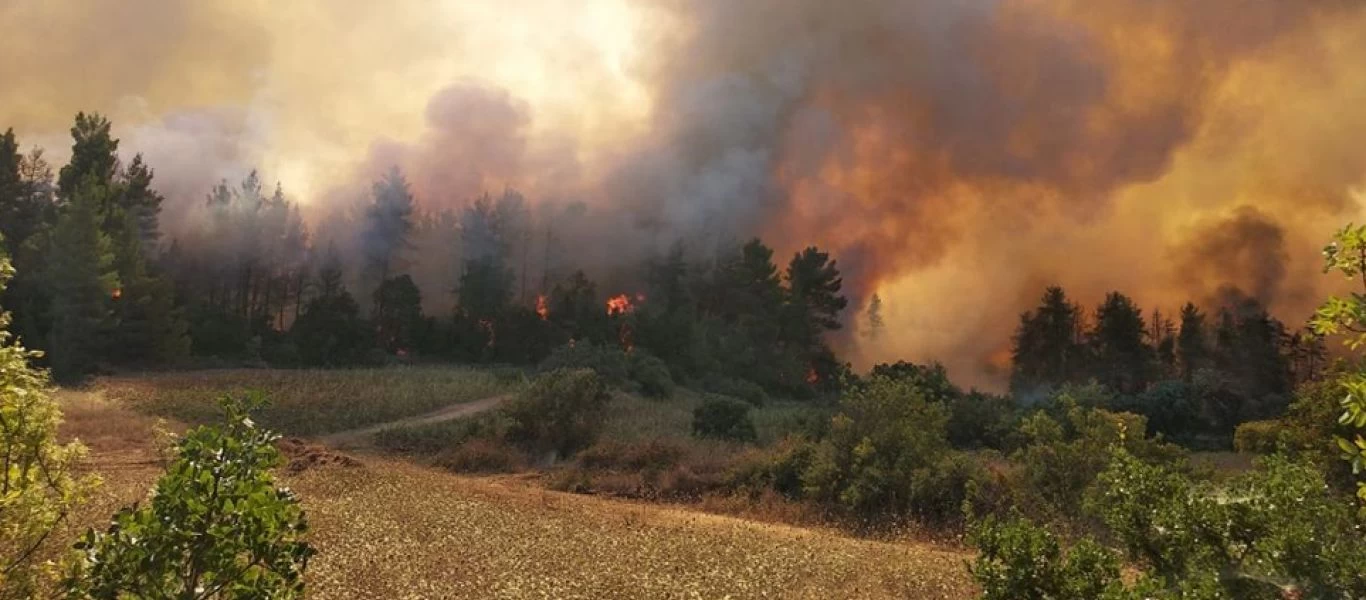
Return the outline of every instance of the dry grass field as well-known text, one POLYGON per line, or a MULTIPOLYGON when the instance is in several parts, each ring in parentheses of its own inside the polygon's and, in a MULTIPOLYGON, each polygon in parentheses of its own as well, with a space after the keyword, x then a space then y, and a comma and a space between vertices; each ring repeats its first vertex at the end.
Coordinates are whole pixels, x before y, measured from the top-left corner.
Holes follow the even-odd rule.
POLYGON ((100 386, 110 398, 143 412, 173 418, 191 425, 216 421, 220 413, 215 399, 223 394, 258 390, 267 394, 271 403, 259 414, 259 422, 285 435, 318 435, 402 419, 452 405, 513 392, 525 385, 519 373, 498 374, 488 370, 447 367, 403 367, 399 368, 339 370, 221 370, 160 373, 102 379, 100 386))
MULTIPOLYGON (((468 477, 391 458, 363 455, 358 466, 323 465, 279 476, 302 496, 319 553, 309 567, 310 596, 317 598, 846 598, 971 598, 973 590, 964 570, 965 553, 921 544, 855 539, 833 531, 790 527, 702 513, 674 507, 552 492, 516 476, 468 477)), ((91 465, 106 481, 96 499, 74 518, 73 525, 100 525, 118 506, 141 499, 159 471, 150 433, 153 419, 129 407, 140 401, 129 394, 166 383, 119 379, 87 392, 62 392, 61 397, 67 416, 63 434, 83 439, 91 448, 91 465)))

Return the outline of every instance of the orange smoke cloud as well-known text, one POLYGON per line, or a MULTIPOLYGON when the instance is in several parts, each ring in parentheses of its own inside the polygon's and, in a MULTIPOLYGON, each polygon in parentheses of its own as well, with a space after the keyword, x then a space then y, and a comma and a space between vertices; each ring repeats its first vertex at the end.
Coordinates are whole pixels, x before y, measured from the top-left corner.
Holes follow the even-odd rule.
POLYGON ((469 2, 401 0, 383 5, 353 0, 270 3, 253 0, 86 2, 17 0, 0 5, 0 21, 29 24, 0 39, 0 53, 26 58, 0 65, 0 122, 62 157, 69 118, 77 109, 110 112, 126 152, 145 151, 167 193, 169 226, 200 203, 208 184, 258 166, 316 212, 351 210, 376 174, 396 163, 407 172, 420 204, 428 210, 459 207, 478 193, 516 187, 531 200, 538 246, 526 255, 629 287, 640 260, 679 241, 701 258, 759 234, 784 257, 813 242, 837 257, 855 312, 876 291, 883 300, 884 333, 873 340, 847 332, 839 344, 858 366, 900 358, 944 361, 954 378, 973 385, 1000 385, 1010 331, 1046 285, 1060 284, 1087 305, 1115 288, 1164 313, 1232 286, 1259 297, 1284 319, 1297 323, 1330 284, 1318 273, 1317 248, 1340 221, 1361 220, 1366 163, 1359 134, 1366 121, 1366 5, 1338 0, 1000 0, 836 3, 825 0, 622 0, 469 2), (122 44, 105 44, 105 31, 117 32, 122 44))

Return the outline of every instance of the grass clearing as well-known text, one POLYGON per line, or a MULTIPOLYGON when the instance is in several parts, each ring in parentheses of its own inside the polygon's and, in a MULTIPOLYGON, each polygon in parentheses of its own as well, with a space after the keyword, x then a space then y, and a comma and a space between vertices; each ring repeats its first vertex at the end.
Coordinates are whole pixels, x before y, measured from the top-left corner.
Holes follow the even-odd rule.
POLYGON ((103 379, 100 384, 110 399, 126 403, 141 412, 166 417, 190 424, 214 422, 222 415, 215 400, 223 394, 258 390, 267 394, 271 404, 259 413, 260 423, 285 435, 312 436, 372 425, 430 412, 439 408, 518 391, 526 384, 522 378, 480 369, 449 367, 396 367, 379 369, 331 370, 219 370, 122 376, 103 379))
MULTIPOLYGON (((356 469, 324 465, 295 474, 279 471, 280 482, 299 493, 311 526, 310 541, 318 550, 306 574, 310 599, 374 598, 525 599, 540 598, 625 599, 682 598, 832 598, 968 600, 975 592, 964 567, 968 554, 921 543, 866 541, 821 528, 798 528, 701 513, 681 508, 551 492, 519 477, 471 478, 398 460, 369 456, 356 469)), ((162 467, 151 460, 151 418, 87 392, 63 392, 62 402, 67 415, 62 438, 79 435, 91 445, 90 467, 105 479, 105 484, 53 538, 66 545, 86 526, 105 527, 116 508, 143 499, 162 467)))

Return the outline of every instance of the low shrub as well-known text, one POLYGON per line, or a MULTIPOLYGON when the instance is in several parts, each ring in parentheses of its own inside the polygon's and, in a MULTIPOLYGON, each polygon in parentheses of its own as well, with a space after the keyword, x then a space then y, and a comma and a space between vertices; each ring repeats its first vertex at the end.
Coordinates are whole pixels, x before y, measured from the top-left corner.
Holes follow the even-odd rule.
POLYGON ((522 451, 496 438, 490 437, 477 437, 442 452, 435 457, 434 464, 457 472, 474 473, 502 473, 513 472, 523 469, 527 463, 527 457, 522 451))
POLYGON ((1282 435, 1288 425, 1280 419, 1272 420, 1249 421, 1241 424, 1235 429, 1234 438, 1234 449, 1239 452, 1266 454, 1274 453, 1281 444, 1282 435))
POLYGON ((741 399, 757 407, 761 407, 769 403, 769 396, 763 387, 751 381, 717 375, 710 375, 702 379, 700 385, 703 390, 710 393, 741 399))
POLYGON ((637 349, 628 352, 616 346, 595 344, 588 342, 576 342, 556 348, 539 366, 538 370, 544 373, 562 369, 591 369, 608 384, 656 398, 671 397, 675 384, 668 367, 663 361, 643 350, 637 349))
POLYGON ((630 378, 638 387, 641 394, 654 398, 667 398, 673 394, 675 384, 667 364, 658 358, 640 351, 632 351, 630 361, 630 378))
POLYGON ((753 442, 756 438, 756 432, 753 420, 750 414, 751 406, 745 402, 722 396, 710 396, 694 410, 693 425, 693 432, 695 436, 742 442, 753 442))
POLYGON ((565 457, 592 444, 602 429, 609 397, 602 379, 593 370, 583 369, 576 370, 560 369, 542 375, 533 382, 530 388, 507 405, 501 412, 507 420, 506 437, 510 441, 536 454, 550 452, 556 457, 565 457))

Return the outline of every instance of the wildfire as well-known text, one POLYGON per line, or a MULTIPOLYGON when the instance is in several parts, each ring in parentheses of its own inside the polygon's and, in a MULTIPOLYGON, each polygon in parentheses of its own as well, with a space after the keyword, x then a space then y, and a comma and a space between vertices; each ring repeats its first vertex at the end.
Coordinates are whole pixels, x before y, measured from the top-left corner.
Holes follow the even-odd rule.
POLYGON ((541 320, 547 320, 549 313, 547 298, 544 294, 537 296, 536 301, 535 311, 541 320))
MULTIPOLYGON (((622 315, 633 311, 635 307, 631 300, 630 296, 626 294, 620 294, 610 298, 606 301, 606 311, 609 316, 622 315)), ((643 296, 636 296, 640 298, 643 296)))
POLYGON ((819 383, 820 379, 819 375, 815 369, 814 365, 808 367, 808 370, 805 377, 805 380, 808 384, 813 385, 819 383))
POLYGON ((121 299, 122 295, 122 288, 115 288, 111 293, 111 297, 113 300, 117 300, 121 299))

